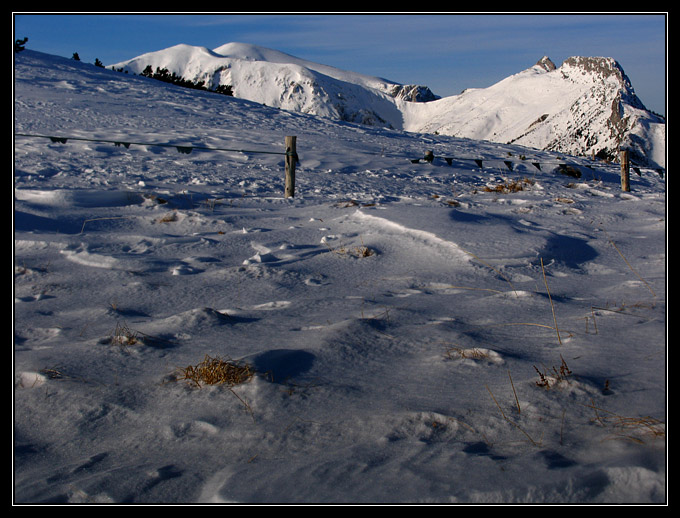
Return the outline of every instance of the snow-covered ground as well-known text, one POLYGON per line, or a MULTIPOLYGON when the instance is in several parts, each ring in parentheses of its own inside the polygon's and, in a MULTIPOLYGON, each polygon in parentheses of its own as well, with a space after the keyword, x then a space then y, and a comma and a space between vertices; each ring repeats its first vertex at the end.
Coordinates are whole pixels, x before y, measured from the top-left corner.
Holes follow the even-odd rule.
POLYGON ((27 50, 15 56, 14 129, 17 134, 71 137, 66 143, 18 135, 14 137, 13 419, 15 503, 59 502, 160 503, 230 502, 249 503, 666 503, 666 180, 650 170, 631 175, 631 193, 621 192, 618 165, 567 159, 583 165, 579 179, 555 171, 561 157, 516 146, 366 127, 298 114, 212 93, 193 91, 27 50), (182 371, 208 357, 249 364, 254 375, 245 383, 195 386, 182 379, 182 371), (298 155, 296 197, 283 198, 283 154, 286 135, 296 135, 298 155), (452 160, 412 163, 428 150, 452 160), (220 148, 186 153, 159 144, 220 148))

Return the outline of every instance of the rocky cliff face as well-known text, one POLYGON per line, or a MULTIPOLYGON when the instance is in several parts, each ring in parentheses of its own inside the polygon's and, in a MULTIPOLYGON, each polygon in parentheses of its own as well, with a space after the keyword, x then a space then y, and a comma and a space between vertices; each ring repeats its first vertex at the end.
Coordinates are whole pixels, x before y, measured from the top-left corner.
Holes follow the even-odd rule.
POLYGON ((556 68, 555 64, 551 61, 549 57, 545 56, 544 55, 536 64, 536 66, 538 66, 549 72, 553 70, 556 68))
POLYGON ((440 97, 435 95, 427 86, 417 85, 394 85, 389 92, 392 97, 411 102, 427 102, 439 99, 440 97))
POLYGON ((571 57, 566 60, 558 70, 567 84, 571 83, 589 86, 570 106, 569 110, 573 123, 567 123, 560 135, 546 145, 546 149, 568 152, 572 154, 593 154, 609 160, 616 160, 620 148, 627 148, 632 152, 634 161, 646 165, 660 165, 651 157, 643 156, 651 153, 642 152, 642 147, 655 146, 654 142, 642 143, 641 138, 637 138, 637 144, 633 145, 635 133, 644 126, 652 125, 663 126, 665 131, 665 121, 648 111, 634 92, 631 82, 618 62, 611 58, 591 57, 571 57))

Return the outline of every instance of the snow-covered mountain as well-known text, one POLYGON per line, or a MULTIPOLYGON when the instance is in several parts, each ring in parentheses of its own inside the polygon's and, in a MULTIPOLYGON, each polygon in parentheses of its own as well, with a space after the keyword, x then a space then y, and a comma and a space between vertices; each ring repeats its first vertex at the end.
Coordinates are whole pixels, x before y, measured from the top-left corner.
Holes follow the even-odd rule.
POLYGON ((636 95, 630 81, 620 65, 613 58, 595 57, 570 57, 558 68, 545 56, 533 66, 487 88, 469 89, 458 95, 439 98, 423 85, 404 85, 382 78, 351 72, 301 59, 279 51, 244 43, 229 43, 213 50, 202 47, 178 45, 112 65, 116 69, 138 74, 148 67, 167 70, 191 81, 204 81, 206 86, 213 89, 220 85, 231 85, 235 96, 279 108, 359 123, 424 133, 434 133, 502 143, 514 143, 534 148, 578 155, 594 155, 613 160, 622 146, 630 150, 633 162, 642 165, 665 168, 665 120, 647 110, 636 95))
POLYGON ((616 158, 620 146, 629 149, 633 160, 641 164, 665 167, 665 121, 647 110, 636 95, 628 78, 619 64, 613 58, 587 57, 571 57, 557 68, 548 57, 544 57, 532 67, 509 77, 487 88, 467 90, 460 94, 417 106, 402 104, 405 117, 404 127, 412 131, 430 132, 505 143, 515 143, 530 147, 578 155, 596 155, 608 159, 616 158))
POLYGON ((364 124, 398 128, 402 127, 402 114, 393 99, 402 92, 411 90, 402 85, 379 78, 341 70, 336 68, 307 61, 272 49, 241 43, 230 43, 213 50, 182 44, 159 51, 145 54, 131 60, 115 64, 114 68, 139 74, 147 67, 165 69, 191 81, 204 81, 207 88, 215 88, 219 85, 231 85, 236 97, 283 109, 364 124))

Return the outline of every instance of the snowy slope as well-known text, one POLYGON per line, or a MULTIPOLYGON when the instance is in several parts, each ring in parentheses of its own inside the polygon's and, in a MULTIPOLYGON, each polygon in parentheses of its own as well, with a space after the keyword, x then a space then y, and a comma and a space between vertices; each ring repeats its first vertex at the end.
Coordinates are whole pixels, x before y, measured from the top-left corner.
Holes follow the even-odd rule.
POLYGON ((431 92, 424 97, 427 102, 411 102, 408 94, 414 87, 307 61, 272 49, 244 43, 229 43, 211 51, 205 48, 180 45, 141 56, 112 66, 139 73, 147 66, 165 68, 189 80, 204 80, 208 86, 231 84, 238 97, 289 110, 415 132, 434 133, 504 143, 515 143, 525 146, 577 155, 596 155, 614 161, 621 146, 631 150, 631 157, 637 164, 665 169, 665 121, 644 108, 620 65, 611 58, 572 57, 557 68, 546 55, 534 65, 487 88, 467 90, 459 95, 433 100, 431 92))
POLYGON ((345 82, 387 92, 394 87, 396 83, 380 78, 343 70, 333 67, 309 61, 275 50, 250 44, 232 42, 214 49, 214 53, 227 58, 283 64, 294 64, 320 73, 326 76, 345 82))
POLYGON ((14 57, 13 495, 15 503, 666 503, 666 179, 647 169, 631 176, 631 192, 621 192, 617 166, 567 156, 583 173, 578 179, 555 172, 558 155, 519 146, 377 128, 281 110, 242 99, 188 89, 27 50, 14 57), (194 385, 181 377, 208 356, 247 363, 255 374, 239 385, 194 385), (295 198, 283 198, 284 136, 296 135, 299 158, 295 198), (411 162, 428 150, 453 161, 411 162))
MULTIPOLYGON (((430 103, 426 107, 406 105, 407 114, 404 125, 408 130, 464 136, 472 139, 506 142, 516 139, 534 125, 546 112, 548 106, 555 115, 566 111, 574 101, 589 89, 589 85, 581 85, 571 91, 568 97, 563 96, 562 81, 561 77, 549 74, 537 65, 529 69, 507 78, 488 88, 480 89, 469 89, 457 96, 449 97, 430 103)), ((532 147, 542 148, 539 144, 544 138, 535 140, 525 138, 532 147)))
POLYGON ((153 69, 166 68, 184 78, 193 81, 205 81, 206 86, 213 89, 220 84, 233 85, 235 96, 252 101, 288 110, 377 126, 401 127, 401 116, 386 92, 397 86, 384 80, 313 63, 273 50, 258 46, 231 42, 212 51, 205 48, 181 45, 143 55, 128 61, 112 65, 116 69, 121 69, 139 74, 150 64, 153 69))

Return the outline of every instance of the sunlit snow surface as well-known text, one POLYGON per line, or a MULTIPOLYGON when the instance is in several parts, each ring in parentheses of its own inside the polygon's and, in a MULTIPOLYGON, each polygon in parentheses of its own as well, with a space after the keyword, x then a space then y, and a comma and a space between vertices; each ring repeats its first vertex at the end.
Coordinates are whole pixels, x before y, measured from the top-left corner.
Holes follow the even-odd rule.
POLYGON ((666 501, 666 181, 652 170, 631 175, 631 193, 621 192, 618 166, 566 158, 582 166, 580 179, 555 172, 560 157, 515 146, 370 128, 281 110, 212 93, 192 91, 27 50, 15 56, 14 133, 89 139, 58 142, 36 137, 14 137, 14 502, 233 503, 662 503, 666 501), (207 356, 245 361, 258 372, 247 384, 196 387, 179 379, 178 370, 199 363, 207 356), (284 155, 194 150, 188 155, 155 143, 282 153, 286 135, 297 135, 296 196, 283 198, 284 155), (428 150, 456 160, 412 163, 428 150), (515 183, 524 187, 516 192, 495 188, 515 183), (144 143, 115 146, 114 141, 144 143))

